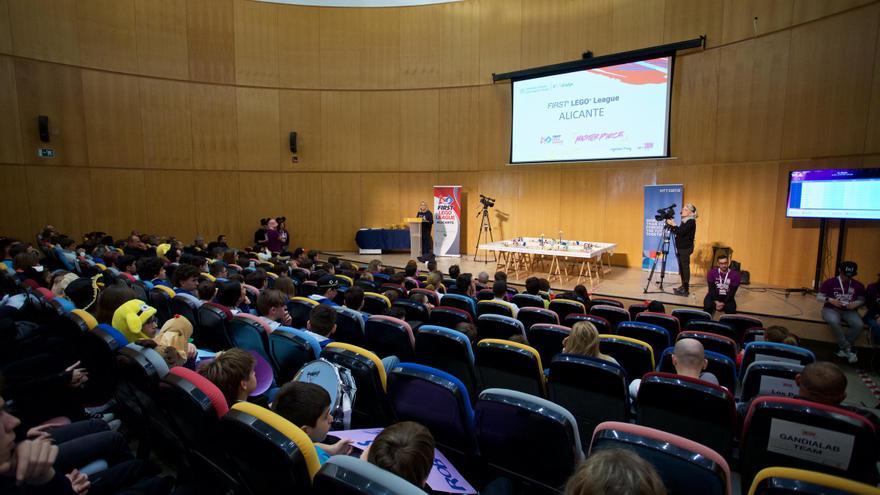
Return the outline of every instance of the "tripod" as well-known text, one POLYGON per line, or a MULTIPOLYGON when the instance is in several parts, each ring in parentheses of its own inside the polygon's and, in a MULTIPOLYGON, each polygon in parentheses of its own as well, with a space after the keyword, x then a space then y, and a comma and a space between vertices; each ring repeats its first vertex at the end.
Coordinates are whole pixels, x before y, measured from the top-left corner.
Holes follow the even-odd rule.
POLYGON ((653 258, 654 262, 652 265, 649 275, 647 283, 643 292, 645 294, 649 293, 648 289, 653 278, 658 262, 658 258, 661 265, 659 285, 659 292, 664 293, 663 286, 665 275, 667 259, 669 254, 672 234, 671 228, 665 224, 663 226, 663 231, 656 251, 653 258))
MULTIPOLYGON (((478 212, 477 216, 481 218, 481 224, 479 230, 478 237, 475 250, 474 261, 477 261, 478 253, 481 240, 488 240, 489 243, 494 242, 490 220, 488 207, 484 205, 481 212, 478 212)), ((488 251, 486 251, 485 256, 484 263, 488 263, 488 251)), ((497 258, 495 253, 493 250, 493 261, 497 262, 497 258)))

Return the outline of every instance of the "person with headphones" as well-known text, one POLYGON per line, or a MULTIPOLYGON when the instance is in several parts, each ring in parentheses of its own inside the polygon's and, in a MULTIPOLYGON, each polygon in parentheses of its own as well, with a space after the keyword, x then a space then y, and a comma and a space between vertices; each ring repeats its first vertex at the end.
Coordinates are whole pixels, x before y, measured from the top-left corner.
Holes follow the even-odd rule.
POLYGON ((690 257, 694 249, 694 241, 696 226, 697 210, 693 204, 687 203, 681 210, 681 224, 677 226, 673 218, 666 221, 675 237, 676 256, 678 261, 681 280, 681 286, 673 290, 675 294, 681 296, 689 296, 690 264, 690 257))
POLYGON ((863 322, 857 310, 865 303, 865 288, 863 284, 853 278, 857 273, 858 265, 853 261, 844 261, 839 266, 837 276, 823 282, 817 295, 817 299, 824 304, 822 311, 823 320, 828 323, 838 343, 839 349, 835 356, 846 358, 851 365, 857 362, 857 356, 852 350, 852 346, 862 331, 863 322), (845 321, 849 327, 845 330, 840 324, 845 321))

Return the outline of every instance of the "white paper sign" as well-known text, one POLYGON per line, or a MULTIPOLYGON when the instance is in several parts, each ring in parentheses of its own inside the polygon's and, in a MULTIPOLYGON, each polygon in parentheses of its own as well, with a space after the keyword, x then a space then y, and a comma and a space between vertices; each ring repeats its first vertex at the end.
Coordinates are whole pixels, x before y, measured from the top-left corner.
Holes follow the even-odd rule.
POLYGON ((817 427, 805 425, 779 419, 772 419, 767 449, 768 451, 793 457, 817 463, 844 470, 848 468, 854 444, 854 436, 817 427))
POLYGON ((760 380, 758 395, 770 395, 792 397, 798 395, 798 388, 795 380, 785 378, 763 375, 760 380))
POLYGON ((786 363, 791 364, 795 364, 800 365, 802 361, 795 359, 782 357, 773 355, 769 355, 756 353, 755 356, 754 361, 770 361, 786 363))

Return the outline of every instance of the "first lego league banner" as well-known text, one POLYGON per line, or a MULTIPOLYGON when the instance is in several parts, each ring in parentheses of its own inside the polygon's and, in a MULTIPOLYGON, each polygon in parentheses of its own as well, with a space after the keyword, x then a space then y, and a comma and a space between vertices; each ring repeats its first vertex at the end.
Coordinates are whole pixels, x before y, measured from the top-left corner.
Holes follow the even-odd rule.
POLYGON ((461 226, 461 216, 462 212, 460 195, 462 186, 434 186, 434 253, 438 256, 460 256, 461 226))

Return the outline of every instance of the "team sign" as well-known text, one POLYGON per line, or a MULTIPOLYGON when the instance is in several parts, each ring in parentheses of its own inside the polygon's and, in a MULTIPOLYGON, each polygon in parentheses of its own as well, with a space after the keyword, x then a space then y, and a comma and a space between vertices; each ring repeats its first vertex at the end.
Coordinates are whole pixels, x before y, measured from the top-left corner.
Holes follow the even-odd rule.
POLYGON ((821 428, 778 419, 772 419, 767 449, 768 451, 844 470, 848 469, 854 444, 854 439, 852 435, 821 428))

